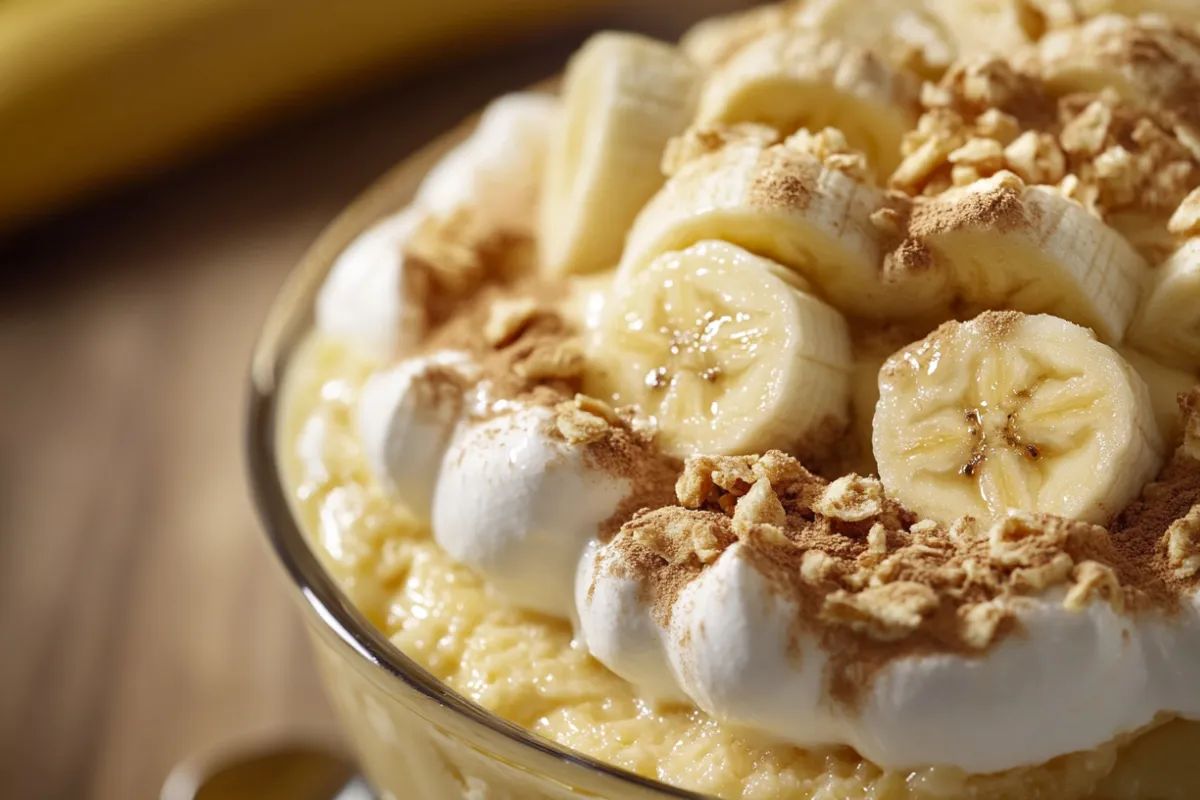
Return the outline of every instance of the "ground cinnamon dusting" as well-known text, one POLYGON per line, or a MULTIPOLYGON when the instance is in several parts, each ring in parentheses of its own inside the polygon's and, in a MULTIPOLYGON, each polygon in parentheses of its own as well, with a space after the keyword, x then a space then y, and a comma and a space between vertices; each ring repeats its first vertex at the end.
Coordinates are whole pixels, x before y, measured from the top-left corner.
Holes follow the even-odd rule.
MULTIPOLYGON (((474 382, 495 409, 511 400, 554 410, 551 435, 582 451, 589 467, 629 480, 630 493, 600 528, 596 567, 637 581, 657 623, 668 626, 681 592, 721 557, 742 558, 764 576, 772 591, 795 606, 789 651, 799 660, 814 643, 828 655, 827 688, 832 698, 853 709, 883 667, 894 659, 933 653, 980 657, 1020 629, 1017 612, 1026 599, 1062 586, 1069 610, 1104 601, 1120 614, 1173 614, 1200 579, 1200 392, 1180 401, 1188 432, 1178 453, 1140 497, 1104 527, 1046 515, 1017 513, 982 531, 969 516, 946 526, 917 518, 886 495, 878 478, 850 474, 828 481, 791 456, 774 450, 760 456, 695 456, 683 464, 660 453, 652 435, 634 425, 633 413, 581 394, 586 358, 574 331, 557 310, 563 284, 512 281, 516 264, 529 260, 529 240, 487 233, 467 211, 427 222, 406 248, 406 278, 424 299, 429 331, 425 351, 465 350, 480 367, 474 382)), ((1139 21, 1113 48, 1135 70, 1158 69, 1185 45, 1195 51, 1187 73, 1164 79, 1148 106, 1110 92, 1055 95, 1034 62, 966 58, 923 91, 919 126, 908 135, 884 205, 870 217, 887 254, 883 274, 917 273, 935 267, 929 237, 964 230, 1013 231, 1038 227, 1025 193, 1054 190, 1117 227, 1127 212, 1176 218, 1169 233, 1190 234, 1199 229, 1200 133, 1200 41, 1189 33, 1155 31, 1139 21)), ((824 168, 864 177, 865 162, 836 131, 802 132, 781 143, 773 129, 748 125, 692 129, 672 143, 663 162, 668 175, 726 148, 753 147, 759 152, 749 202, 758 211, 806 209, 824 168)), ((463 400, 466 380, 459 370, 431 368, 420 388, 448 407, 463 400)), ((1005 337, 1022 317, 1014 312, 986 312, 975 321, 988 336, 1005 337)), ((824 452, 845 437, 844 425, 832 420, 803 451, 824 452)), ((939 328, 921 346, 939 346, 939 328)))
POLYGON ((1200 503, 1200 462, 1178 453, 1155 481, 1147 485, 1139 499, 1121 513, 1112 524, 1112 543, 1129 572, 1124 578, 1137 580, 1138 595, 1133 599, 1142 605, 1161 603, 1165 600, 1196 589, 1200 582, 1200 573, 1183 570, 1171 551, 1172 528, 1187 518, 1200 503))
POLYGON ((432 215, 425 218, 404 246, 406 291, 419 298, 426 317, 427 330, 434 330, 452 318, 464 303, 485 287, 505 282, 525 268, 532 258, 533 242, 527 237, 496 230, 482 222, 472 210, 463 207, 445 216, 432 215))
MULTIPOLYGON (((675 488, 678 505, 639 512, 622 527, 596 565, 638 580, 659 624, 667 625, 680 593, 731 547, 766 578, 770 588, 796 606, 790 646, 796 659, 815 642, 828 655, 827 688, 831 696, 851 709, 860 702, 878 671, 895 658, 934 653, 979 657, 1020 629, 1016 613, 1023 597, 1036 596, 1057 585, 1067 587, 1065 606, 1078 609, 1098 599, 1122 613, 1172 614, 1179 607, 1179 591, 1200 582, 1195 575, 1183 582, 1169 562, 1165 531, 1200 500, 1200 464, 1182 457, 1166 469, 1145 500, 1129 508, 1109 529, 1049 515, 1015 514, 983 532, 967 517, 948 527, 918 519, 887 497, 877 478, 848 475, 829 483, 805 469, 792 457, 774 450, 761 457, 695 457, 688 460, 675 488)), ((1005 314, 995 314, 996 335, 1004 335, 1005 314)))
MULTIPOLYGON (((1194 101, 1200 89, 1200 40, 1194 32, 1159 19, 1104 17, 1052 33, 1028 51, 1008 58, 966 58, 954 64, 937 84, 927 84, 920 99, 925 112, 902 142, 902 162, 888 181, 892 188, 917 199, 939 197, 1008 170, 1028 186, 1043 186, 1076 203, 1121 232, 1152 262, 1163 259, 1178 243, 1166 223, 1190 191, 1200 186, 1200 105, 1194 101), (1129 83, 1121 92, 1111 88, 1095 91, 1076 77, 1098 69, 1113 71, 1129 83)), ((911 243, 895 257, 911 255, 911 243)))
POLYGON ((913 207, 908 229, 909 235, 916 239, 956 230, 992 230, 1001 232, 1010 231, 1032 225, 1028 210, 1022 199, 1022 188, 1010 184, 998 183, 992 190, 952 192, 934 199, 919 201, 913 207))
POLYGON ((506 413, 512 402, 549 408, 555 411, 553 434, 572 446, 582 448, 585 463, 592 468, 629 481, 630 491, 598 531, 599 541, 606 542, 639 510, 669 505, 675 496, 673 488, 682 464, 660 451, 651 432, 636 428, 632 409, 613 409, 606 402, 581 394, 585 358, 571 326, 556 309, 565 292, 562 284, 533 281, 508 286, 496 285, 483 288, 423 344, 427 352, 452 350, 468 352, 480 369, 473 383, 487 397, 486 407, 470 409, 471 418, 478 421, 497 413, 506 413))
POLYGON ((620 537, 614 540, 612 546, 620 557, 614 561, 616 574, 641 581, 641 598, 652 610, 653 618, 663 627, 668 626, 678 597, 690 582, 700 575, 705 566, 736 541, 730 518, 722 513, 669 507, 641 510, 623 524, 620 537))
POLYGON ((487 285, 477 290, 473 297, 457 306, 452 317, 429 335, 423 345, 424 351, 430 353, 447 350, 463 351, 471 355, 481 370, 480 382, 487 382, 489 396, 496 400, 530 400, 536 393, 539 404, 545 405, 571 398, 580 390, 584 359, 575 344, 574 331, 557 311, 556 304, 565 290, 555 283, 527 282, 515 286, 487 285), (519 322, 499 323, 496 315, 506 311, 519 316, 519 322))
POLYGON ((811 155, 792 150, 785 145, 776 145, 762 150, 758 160, 757 175, 749 191, 749 202, 752 207, 770 209, 785 209, 791 211, 803 211, 811 202, 813 189, 817 184, 821 168, 819 161, 811 155))

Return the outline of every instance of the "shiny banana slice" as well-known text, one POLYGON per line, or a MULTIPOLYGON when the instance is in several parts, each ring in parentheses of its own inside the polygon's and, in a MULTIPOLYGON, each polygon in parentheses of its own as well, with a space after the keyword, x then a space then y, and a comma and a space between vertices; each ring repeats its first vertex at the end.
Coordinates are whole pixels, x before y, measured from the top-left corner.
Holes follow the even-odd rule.
POLYGON ((881 54, 891 62, 912 69, 925 78, 936 78, 959 56, 1009 53, 1030 41, 1024 25, 1026 3, 1022 0, 806 0, 792 18, 793 24, 810 27, 881 54))
POLYGON ((640 209, 664 182, 659 166, 667 141, 685 129, 693 117, 700 84, 700 70, 673 46, 637 35, 605 32, 592 37, 571 59, 564 74, 562 119, 550 139, 540 209, 539 240, 544 268, 555 274, 589 272, 612 267, 619 258, 626 231, 640 209))
POLYGON ((1139 349, 1167 364, 1194 371, 1200 367, 1200 238, 1191 238, 1165 262, 1153 270, 1149 288, 1137 311, 1129 330, 1129 341, 1139 349))
POLYGON ((800 289, 783 267, 725 242, 703 241, 682 251, 666 253, 616 285, 600 326, 590 370, 589 394, 611 397, 617 405, 636 404, 657 422, 663 446, 673 455, 760 453, 772 448, 789 449, 801 456, 821 456, 842 432, 848 417, 850 358, 849 331, 840 313, 800 289))
POLYGON ((886 361, 897 351, 922 337, 927 330, 914 331, 899 327, 863 326, 852 331, 852 347, 853 369, 851 375, 851 423, 852 443, 855 451, 845 469, 863 475, 878 474, 878 467, 874 459, 872 443, 874 414, 880 396, 879 373, 886 361))
MULTIPOLYGON (((1194 125, 1198 115, 1194 103, 1183 102, 1183 98, 1194 98, 1200 90, 1200 37, 1159 17, 1130 18, 1108 13, 1080 24, 1049 32, 1032 48, 1018 58, 1018 62, 1040 76, 1047 89, 1058 95, 1099 92, 1107 88, 1114 90, 1126 101, 1191 118, 1194 125)), ((1200 19, 1199 5, 1196 16, 1200 19)))
POLYGON ((1179 401, 1180 395, 1188 392, 1200 383, 1197 372, 1172 367, 1131 347, 1121 347, 1119 352, 1146 383, 1160 435, 1167 449, 1180 445, 1183 433, 1183 421, 1179 401))
POLYGON ((985 312, 968 323, 951 322, 890 358, 879 375, 881 396, 874 418, 874 449, 881 477, 890 494, 916 513, 946 523, 966 514, 986 526, 1013 511, 1042 512, 1103 524, 1133 499, 1162 464, 1162 447, 1147 386, 1117 352, 1096 340, 1089 330, 1049 315, 1030 316, 1014 312, 985 312))
POLYGON ((886 201, 882 192, 856 173, 827 165, 817 156, 792 145, 793 140, 770 146, 751 141, 736 142, 684 163, 639 214, 629 235, 618 271, 626 280, 663 252, 681 249, 704 239, 723 239, 791 268, 810 281, 818 293, 845 313, 880 318, 910 317, 923 313, 938 301, 941 287, 929 269, 883 276, 881 235, 871 218, 886 201))
POLYGON ((1113 345, 1121 342, 1136 307, 1140 289, 1150 272, 1144 260, 1125 239, 1077 204, 1048 189, 1026 185, 1011 172, 1004 172, 916 203, 909 227, 911 249, 931 255, 935 271, 945 276, 956 313, 967 315, 986 309, 1012 309, 1030 313, 1051 313, 1095 330, 1100 339, 1113 345))
POLYGON ((705 18, 691 27, 680 40, 680 48, 695 63, 710 70, 725 63, 743 47, 764 34, 787 26, 793 13, 790 3, 777 3, 758 6, 746 10, 705 18))
POLYGON ((766 124, 788 134, 803 127, 814 131, 830 126, 843 132, 851 145, 863 152, 882 181, 900 162, 901 139, 916 123, 919 113, 920 82, 913 73, 894 67, 869 51, 813 30, 785 28, 764 34, 748 44, 710 75, 702 91, 697 119, 701 124, 750 122, 766 124))
POLYGON ((612 270, 583 275, 573 276, 565 282, 565 292, 558 302, 557 307, 562 316, 579 332, 586 337, 587 333, 594 330, 598 325, 611 292, 614 274, 612 270))

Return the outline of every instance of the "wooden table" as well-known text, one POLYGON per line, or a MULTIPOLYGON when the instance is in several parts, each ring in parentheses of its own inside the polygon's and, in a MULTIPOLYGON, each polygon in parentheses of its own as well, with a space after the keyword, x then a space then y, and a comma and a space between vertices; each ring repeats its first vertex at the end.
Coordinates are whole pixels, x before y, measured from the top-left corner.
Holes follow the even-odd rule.
MULTIPOLYGON (((0 246, 0 596, 0 798, 155 798, 164 776, 178 759, 237 737, 334 733, 295 612, 261 536, 245 488, 241 455, 243 379, 255 333, 276 288, 323 225, 381 171, 503 90, 519 87, 553 72, 584 34, 583 30, 392 82, 189 168, 56 220, 0 246)), ((746 4, 708 0, 636 24, 664 34, 681 29, 681 16, 746 4)))

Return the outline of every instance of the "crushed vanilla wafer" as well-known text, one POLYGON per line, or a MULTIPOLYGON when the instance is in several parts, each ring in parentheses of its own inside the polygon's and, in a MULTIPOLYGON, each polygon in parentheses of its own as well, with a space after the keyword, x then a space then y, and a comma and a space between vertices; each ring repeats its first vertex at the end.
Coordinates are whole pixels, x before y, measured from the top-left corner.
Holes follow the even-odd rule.
POLYGON ((803 128, 787 138, 784 143, 790 149, 812 155, 828 168, 837 170, 864 182, 874 182, 874 175, 863 153, 851 147, 844 134, 839 129, 827 127, 815 133, 803 128))
MULTIPOLYGON (((903 160, 890 179, 891 187, 910 196, 934 197, 953 187, 970 185, 1007 169, 1027 184, 1049 186, 1115 227, 1155 262, 1175 247, 1166 225, 1171 217, 1171 234, 1181 234, 1194 228, 1183 202, 1200 183, 1200 114, 1179 116, 1179 108, 1196 106, 1191 100, 1173 105, 1153 102, 1153 98, 1122 95, 1109 87, 1099 92, 1055 94, 1054 75, 1042 75, 1046 59, 1029 56, 1009 61, 998 57, 957 61, 936 85, 928 84, 922 94, 923 116, 902 143, 903 160)), ((1139 74, 1137 79, 1170 86, 1163 94, 1200 86, 1200 44, 1190 58, 1168 59, 1154 67, 1168 76, 1139 74)), ((1130 22, 1127 33, 1136 39, 1155 29, 1153 22, 1130 22)), ((1188 35, 1173 27, 1171 42, 1190 42, 1188 35)))
POLYGON ((745 143, 766 147, 781 142, 781 134, 775 128, 755 123, 715 124, 692 126, 682 134, 669 140, 662 158, 661 169, 666 176, 673 176, 685 164, 730 146, 745 143))
POLYGON ((1165 536, 1168 559, 1178 578, 1189 579, 1200 574, 1200 505, 1194 505, 1185 516, 1172 523, 1168 528, 1165 536))
MULTIPOLYGON (((680 592, 732 547, 762 573, 771 588, 796 605, 795 636, 818 638, 831 658, 826 679, 835 697, 854 704, 878 667, 899 655, 919 651, 980 655, 1019 627, 1016 614, 1020 598, 1062 586, 1064 607, 1079 610, 1098 599, 1121 614, 1145 608, 1169 611, 1177 606, 1179 595, 1162 581, 1167 574, 1182 578, 1179 564, 1200 567, 1188 521, 1156 529, 1135 511, 1111 533, 1101 526, 1040 514, 1014 513, 980 534, 969 517, 948 526, 913 518, 886 496, 876 479, 850 475, 828 484, 783 453, 773 451, 761 457, 697 456, 687 460, 675 486, 677 505, 642 512, 623 525, 611 543, 624 556, 609 566, 642 583, 659 621, 665 623, 680 592)), ((1185 493, 1200 502, 1200 468, 1185 493)))

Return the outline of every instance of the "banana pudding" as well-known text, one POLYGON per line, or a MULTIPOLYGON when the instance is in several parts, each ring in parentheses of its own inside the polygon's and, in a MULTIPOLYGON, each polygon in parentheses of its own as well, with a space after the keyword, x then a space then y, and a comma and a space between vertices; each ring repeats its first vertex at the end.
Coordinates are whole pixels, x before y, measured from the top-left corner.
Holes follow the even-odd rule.
MULTIPOLYGON (((322 562, 369 621, 449 688, 553 742, 674 786, 723 798, 1177 800, 1200 796, 1200 777, 1189 762, 1200 743, 1200 325, 1194 302, 1200 259, 1200 11, 1171 2, 806 0, 700 23, 678 46, 615 32, 593 37, 568 64, 560 94, 518 93, 493 101, 470 136, 431 170, 410 205, 361 234, 335 261, 317 299, 315 329, 289 371, 281 460, 295 507, 322 562)), ((507 796, 465 781, 462 797, 507 796)))

